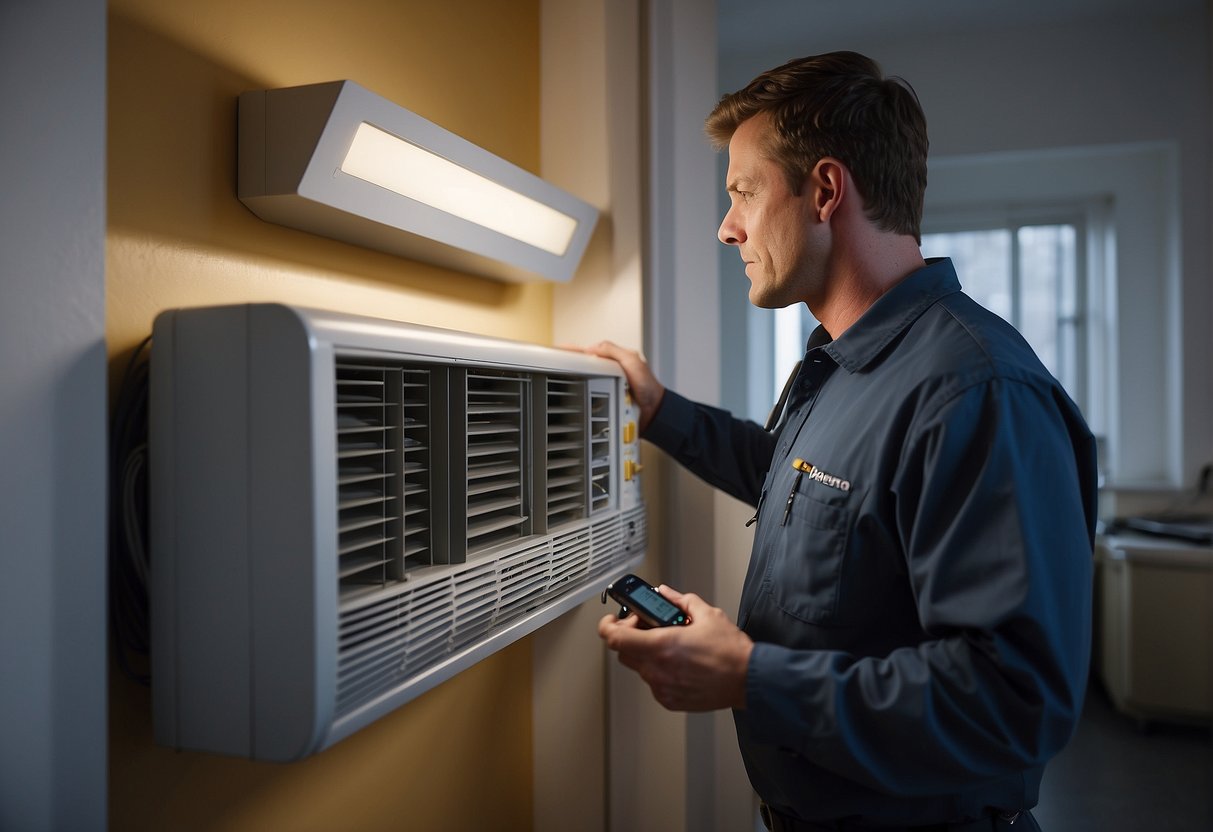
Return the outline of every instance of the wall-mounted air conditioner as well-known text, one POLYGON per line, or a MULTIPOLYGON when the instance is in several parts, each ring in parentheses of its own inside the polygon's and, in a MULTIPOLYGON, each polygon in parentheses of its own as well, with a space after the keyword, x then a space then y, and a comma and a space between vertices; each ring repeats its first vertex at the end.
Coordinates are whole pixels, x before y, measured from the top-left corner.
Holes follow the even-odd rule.
POLYGON ((268 304, 176 310, 156 318, 151 361, 150 490, 152 673, 155 737, 162 745, 273 760, 294 760, 325 748, 599 592, 612 577, 634 567, 644 555, 646 526, 638 479, 637 414, 616 364, 578 353, 399 323, 268 304))

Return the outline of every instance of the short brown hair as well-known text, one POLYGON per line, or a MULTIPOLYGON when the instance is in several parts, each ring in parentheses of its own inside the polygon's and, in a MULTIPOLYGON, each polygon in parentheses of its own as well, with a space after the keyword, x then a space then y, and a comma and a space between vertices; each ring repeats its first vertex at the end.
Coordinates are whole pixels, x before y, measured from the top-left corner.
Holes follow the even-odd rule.
POLYGON ((914 90, 901 78, 884 76, 877 62, 860 54, 843 51, 797 59, 761 74, 743 89, 724 96, 706 120, 705 129, 715 148, 725 149, 739 125, 755 115, 769 114, 773 129, 766 152, 782 168, 794 193, 799 193, 804 180, 823 156, 835 157, 846 165, 863 199, 867 216, 882 230, 911 235, 919 242, 928 149, 925 117, 914 90))

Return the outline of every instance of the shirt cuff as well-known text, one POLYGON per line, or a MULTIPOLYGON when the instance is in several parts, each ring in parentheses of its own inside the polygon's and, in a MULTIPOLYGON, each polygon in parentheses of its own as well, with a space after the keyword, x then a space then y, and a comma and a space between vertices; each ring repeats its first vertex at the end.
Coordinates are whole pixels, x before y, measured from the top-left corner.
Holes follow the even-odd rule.
POLYGON ((657 411, 643 433, 643 438, 651 442, 664 450, 671 451, 681 446, 694 422, 695 404, 667 387, 657 411))

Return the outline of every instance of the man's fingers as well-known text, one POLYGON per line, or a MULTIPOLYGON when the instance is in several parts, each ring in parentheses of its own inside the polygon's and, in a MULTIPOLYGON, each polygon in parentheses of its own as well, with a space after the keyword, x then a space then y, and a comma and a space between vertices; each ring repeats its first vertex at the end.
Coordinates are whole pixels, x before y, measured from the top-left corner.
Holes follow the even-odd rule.
POLYGON ((660 584, 657 589, 662 596, 676 605, 682 605, 682 600, 686 596, 669 586, 664 584, 660 584))
POLYGON ((645 643, 644 633, 649 632, 639 626, 640 622, 638 617, 633 613, 622 620, 613 615, 605 616, 600 620, 598 630, 600 637, 604 639, 608 648, 618 652, 645 643))
POLYGON ((694 618, 697 610, 700 614, 713 609, 712 606, 695 593, 681 593, 662 583, 658 588, 661 595, 694 618))
POLYGON ((603 340, 593 344, 583 347, 585 352, 602 357, 618 361, 621 357, 630 356, 631 352, 626 350, 613 342, 608 340, 603 340))

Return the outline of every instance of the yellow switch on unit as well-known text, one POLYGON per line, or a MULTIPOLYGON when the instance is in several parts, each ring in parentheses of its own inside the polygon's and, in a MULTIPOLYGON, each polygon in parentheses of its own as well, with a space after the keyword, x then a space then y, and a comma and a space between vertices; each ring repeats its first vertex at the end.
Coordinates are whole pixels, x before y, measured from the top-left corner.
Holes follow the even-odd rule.
POLYGON ((631 443, 635 441, 636 437, 636 422, 630 421, 623 426, 623 439, 624 443, 631 443))
POLYGON ((624 460, 624 477, 625 481, 630 481, 643 470, 643 465, 632 460, 624 460))

